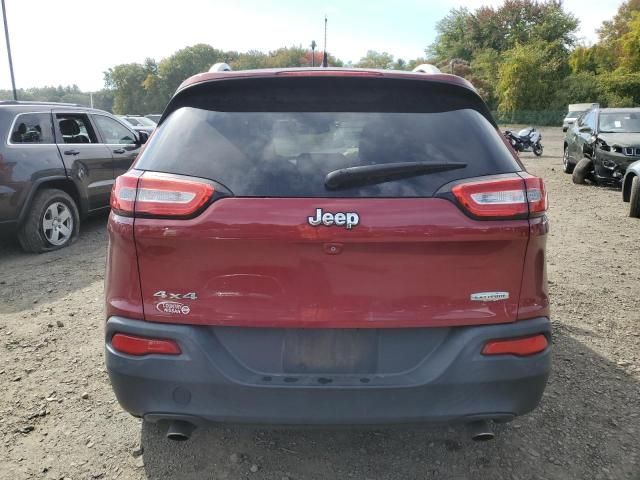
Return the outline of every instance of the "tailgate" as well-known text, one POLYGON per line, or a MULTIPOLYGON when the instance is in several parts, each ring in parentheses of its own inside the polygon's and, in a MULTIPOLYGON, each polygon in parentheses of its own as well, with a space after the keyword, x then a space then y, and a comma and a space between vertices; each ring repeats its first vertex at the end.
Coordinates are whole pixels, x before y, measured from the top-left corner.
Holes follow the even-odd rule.
POLYGON ((210 325, 312 328, 377 328, 468 325, 512 322, 516 318, 525 252, 529 236, 529 220, 479 221, 467 217, 453 202, 438 198, 371 199, 358 198, 330 199, 307 198, 225 198, 215 202, 199 216, 189 220, 135 219, 135 231, 145 316, 150 321, 210 325), (325 213, 357 213, 360 222, 354 226, 312 226, 318 209, 325 213), (472 300, 472 295, 486 292, 508 292, 508 298, 496 301, 472 300))

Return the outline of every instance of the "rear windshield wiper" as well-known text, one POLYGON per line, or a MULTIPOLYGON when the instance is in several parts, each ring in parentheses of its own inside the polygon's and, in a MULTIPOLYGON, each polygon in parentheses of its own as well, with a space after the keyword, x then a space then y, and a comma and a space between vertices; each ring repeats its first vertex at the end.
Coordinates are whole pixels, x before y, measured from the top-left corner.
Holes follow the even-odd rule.
POLYGON ((371 185, 424 175, 452 170, 465 168, 468 164, 459 162, 401 162, 397 163, 383 164, 350 167, 337 170, 328 173, 325 179, 325 187, 329 190, 337 190, 355 187, 371 185))

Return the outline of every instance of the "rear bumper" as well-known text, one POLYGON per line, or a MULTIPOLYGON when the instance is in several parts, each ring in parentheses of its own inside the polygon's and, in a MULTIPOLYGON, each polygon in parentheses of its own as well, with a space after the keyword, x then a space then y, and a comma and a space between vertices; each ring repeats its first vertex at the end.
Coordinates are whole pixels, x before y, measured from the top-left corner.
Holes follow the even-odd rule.
POLYGON ((523 358, 507 355, 490 357, 479 354, 487 340, 524 336, 540 333, 550 334, 549 319, 541 318, 500 325, 446 328, 381 330, 377 366, 366 367, 359 373, 323 373, 321 369, 314 373, 288 373, 282 370, 283 358, 267 358, 261 348, 281 357, 267 336, 278 338, 279 328, 264 333, 265 342, 246 340, 267 329, 237 329, 161 324, 111 317, 106 326, 106 364, 113 388, 122 407, 133 415, 153 420, 185 417, 195 423, 202 421, 280 424, 347 424, 467 422, 478 419, 508 420, 533 410, 541 398, 550 370, 550 347, 540 354, 523 358), (109 341, 116 332, 176 340, 182 349, 181 355, 133 357, 114 351, 109 341), (383 358, 391 352, 392 357, 403 351, 403 344, 413 331, 415 337, 433 334, 435 339, 428 348, 428 353, 410 369, 404 369, 403 359, 383 358), (228 341, 231 333, 252 330, 239 347, 239 342, 228 341), (395 371, 389 366, 400 365, 395 371))

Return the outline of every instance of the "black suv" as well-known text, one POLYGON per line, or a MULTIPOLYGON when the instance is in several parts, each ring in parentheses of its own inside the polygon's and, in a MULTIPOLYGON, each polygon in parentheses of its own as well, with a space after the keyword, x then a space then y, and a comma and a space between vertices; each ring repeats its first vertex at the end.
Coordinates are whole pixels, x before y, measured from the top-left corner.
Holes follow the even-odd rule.
POLYGON ((0 134, 4 140, 0 142, 0 231, 16 233, 23 250, 40 253, 68 246, 78 235, 80 221, 90 214, 108 209, 111 189, 116 177, 128 170, 148 136, 145 132, 136 133, 107 112, 69 104, 29 102, 0 102, 0 134))
POLYGON ((567 131, 564 142, 563 169, 565 173, 572 173, 573 183, 582 184, 587 180, 600 184, 619 187, 628 166, 632 163, 640 159, 640 108, 601 108, 595 106, 580 117, 567 131))

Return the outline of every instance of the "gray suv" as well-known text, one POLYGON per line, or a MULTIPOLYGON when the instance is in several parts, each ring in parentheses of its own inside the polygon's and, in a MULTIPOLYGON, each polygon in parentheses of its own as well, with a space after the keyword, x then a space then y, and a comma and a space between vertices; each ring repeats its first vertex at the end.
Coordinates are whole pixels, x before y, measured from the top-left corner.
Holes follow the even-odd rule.
POLYGON ((107 112, 69 104, 30 102, 0 102, 0 232, 16 235, 24 250, 38 253, 62 248, 73 242, 78 235, 80 221, 91 214, 108 209, 111 189, 116 177, 127 171, 148 137, 145 132, 136 132, 107 112))

